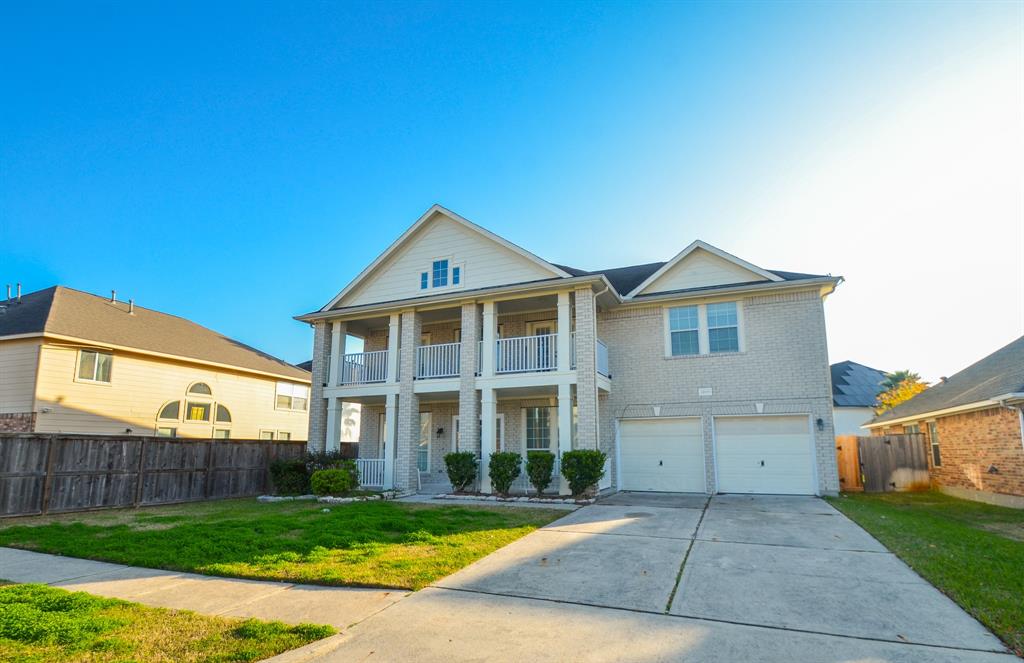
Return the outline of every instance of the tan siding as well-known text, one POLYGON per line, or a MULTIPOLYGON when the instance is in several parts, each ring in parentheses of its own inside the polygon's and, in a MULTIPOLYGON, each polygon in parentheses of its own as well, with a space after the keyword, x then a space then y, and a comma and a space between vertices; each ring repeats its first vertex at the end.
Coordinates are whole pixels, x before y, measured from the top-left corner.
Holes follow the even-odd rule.
MULTIPOLYGON (((42 349, 37 393, 39 414, 37 424, 38 432, 74 432, 107 434, 124 433, 128 427, 138 434, 153 434, 157 425, 156 416, 163 405, 170 400, 185 400, 185 391, 192 382, 201 381, 211 385, 213 400, 228 408, 233 420, 230 426, 217 426, 231 429, 231 438, 257 438, 261 429, 290 432, 293 440, 306 440, 308 413, 275 410, 276 380, 115 352, 109 385, 80 382, 75 379, 78 350, 72 347, 45 345, 42 349)), ((159 423, 160 426, 177 427, 179 437, 209 437, 214 427, 212 423, 159 423)))
POLYGON ((27 340, 0 342, 0 414, 19 413, 32 412, 35 381, 35 375, 38 356, 39 340, 27 340))
POLYGON ((690 288, 758 281, 765 281, 766 278, 708 252, 698 248, 691 253, 642 291, 644 293, 664 292, 690 288))
POLYGON ((461 288, 470 289, 516 283, 556 277, 554 273, 454 221, 439 215, 422 228, 415 236, 362 284, 343 299, 339 305, 349 306, 389 301, 441 292, 458 291, 454 288, 420 290, 420 273, 430 270, 432 259, 447 258, 454 264, 464 264, 461 288))

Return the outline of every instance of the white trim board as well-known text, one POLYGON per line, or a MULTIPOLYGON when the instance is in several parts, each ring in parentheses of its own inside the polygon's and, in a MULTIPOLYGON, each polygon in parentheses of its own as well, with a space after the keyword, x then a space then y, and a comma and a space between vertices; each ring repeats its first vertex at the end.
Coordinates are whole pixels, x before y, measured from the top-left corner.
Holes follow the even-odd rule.
POLYGON ((785 280, 772 273, 713 246, 701 240, 696 240, 666 263, 625 296, 625 299, 630 299, 642 292, 649 286, 671 270, 690 254, 699 249, 706 251, 724 260, 756 274, 771 282, 780 282, 785 280))

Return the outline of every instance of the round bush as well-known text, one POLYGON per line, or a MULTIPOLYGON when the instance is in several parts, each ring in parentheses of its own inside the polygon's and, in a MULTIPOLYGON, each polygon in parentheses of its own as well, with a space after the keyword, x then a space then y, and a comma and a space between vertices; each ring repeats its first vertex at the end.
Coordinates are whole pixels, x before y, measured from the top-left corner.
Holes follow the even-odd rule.
POLYGON ((273 461, 270 465, 269 470, 275 495, 302 495, 310 493, 310 478, 304 459, 280 459, 273 461))
POLYGON ((527 455, 527 473, 530 483, 536 490, 538 495, 548 488, 552 480, 553 469, 555 457, 552 453, 545 451, 530 451, 527 455))
POLYGON ((578 498, 599 481, 604 475, 604 466, 606 459, 606 454, 599 450, 574 450, 563 453, 561 459, 561 472, 568 482, 573 496, 578 498))
POLYGON ((493 491, 502 496, 507 496, 512 484, 521 472, 521 456, 514 452, 498 452, 490 454, 489 473, 493 491))
POLYGON ((354 461, 349 460, 342 463, 342 467, 335 469, 328 469, 315 471, 310 478, 310 482, 313 493, 318 496, 343 496, 358 488, 358 470, 354 461))
POLYGON ((448 477, 455 491, 464 491, 475 482, 478 470, 478 463, 475 454, 471 452, 454 452, 445 455, 444 460, 448 477))

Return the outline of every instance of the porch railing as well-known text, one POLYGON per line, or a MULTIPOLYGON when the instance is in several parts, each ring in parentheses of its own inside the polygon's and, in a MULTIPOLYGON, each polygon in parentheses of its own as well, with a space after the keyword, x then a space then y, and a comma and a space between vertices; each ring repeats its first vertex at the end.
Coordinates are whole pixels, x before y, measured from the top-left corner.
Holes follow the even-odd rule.
POLYGON ((385 382, 387 378, 387 350, 349 354, 344 355, 341 373, 340 384, 346 385, 351 384, 361 384, 385 382))
POLYGON ((415 378, 420 379, 456 377, 460 375, 460 362, 461 342, 443 344, 425 345, 417 348, 416 374, 415 378))
MULTIPOLYGON (((536 492, 535 488, 530 484, 529 477, 527 473, 527 459, 525 456, 522 461, 520 474, 513 483, 510 490, 514 493, 534 495, 536 492)), ((546 494, 553 493, 558 493, 561 479, 560 466, 560 458, 557 453, 555 456, 551 483, 545 491, 546 494)))
POLYGON ((555 370, 557 366, 557 334, 546 334, 542 335, 505 338, 496 340, 495 373, 501 373, 534 372, 555 370))
POLYGON ((356 462, 359 474, 359 482, 361 486, 382 487, 384 484, 384 459, 356 459, 356 462))

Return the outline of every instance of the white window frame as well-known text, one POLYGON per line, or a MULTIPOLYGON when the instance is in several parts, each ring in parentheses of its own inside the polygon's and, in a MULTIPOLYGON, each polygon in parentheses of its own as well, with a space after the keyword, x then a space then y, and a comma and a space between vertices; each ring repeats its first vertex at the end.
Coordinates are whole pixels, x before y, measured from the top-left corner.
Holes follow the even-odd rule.
POLYGON ((183 414, 182 399, 168 401, 162 404, 158 410, 157 421, 160 422, 180 422, 183 414), (175 402, 178 404, 178 415, 174 418, 163 418, 161 415, 166 407, 175 402))
POLYGON ((424 269, 417 271, 417 289, 422 292, 439 291, 443 291, 455 289, 460 289, 464 287, 466 278, 466 269, 465 262, 456 262, 452 254, 432 257, 424 269), (447 267, 444 285, 434 285, 434 263, 447 260, 447 267), (459 268, 459 283, 454 285, 453 281, 455 268, 459 268), (423 287, 423 274, 427 275, 426 287, 423 287))
MULTIPOLYGON (((505 436, 505 416, 503 412, 496 414, 496 446, 495 451, 503 451, 506 443, 505 436)), ((453 452, 464 451, 459 446, 461 436, 460 425, 460 415, 452 415, 452 427, 451 448, 453 452)), ((478 417, 478 430, 481 439, 480 448, 482 452, 482 419, 478 417)))
POLYGON ((527 423, 528 417, 527 411, 534 407, 548 409, 549 441, 549 447, 547 450, 557 456, 559 447, 558 433, 557 406, 535 406, 522 408, 521 421, 521 445, 522 453, 524 457, 531 451, 543 451, 540 449, 531 449, 527 447, 528 439, 527 423))
POLYGON ((213 439, 230 439, 231 430, 226 428, 217 428, 215 427, 213 431, 213 439), (223 433, 223 437, 218 437, 217 433, 223 433))
POLYGON ((744 308, 742 299, 720 299, 695 303, 685 301, 663 306, 663 350, 665 359, 690 359, 708 356, 730 356, 746 352, 745 333, 744 308), (728 303, 732 302, 736 303, 738 351, 710 353, 709 331, 707 315, 707 304, 728 303), (686 355, 672 355, 671 336, 670 309, 688 306, 696 306, 698 310, 698 335, 699 353, 686 355))
POLYGON ((933 467, 942 467, 941 452, 941 442, 937 428, 937 420, 933 419, 926 422, 928 429, 928 436, 930 460, 933 467), (939 449, 939 462, 935 464, 935 450, 939 449))
POLYGON ((113 360, 114 356, 113 352, 99 349, 89 348, 80 348, 77 353, 74 369, 74 381, 82 383, 111 386, 113 377, 113 360), (80 377, 80 371, 83 353, 87 352, 97 354, 97 359, 93 368, 93 379, 80 377), (110 357, 110 379, 106 381, 95 379, 98 371, 99 361, 98 362, 99 355, 106 355, 110 357))
POLYGON ((677 306, 665 307, 666 335, 666 352, 668 356, 675 357, 689 357, 704 354, 701 326, 701 309, 700 305, 690 304, 684 304, 677 306), (697 331, 698 348, 696 353, 682 354, 677 355, 673 353, 672 342, 672 333, 678 332, 697 331), (673 310, 682 308, 691 308, 696 310, 697 325, 696 329, 683 329, 677 330, 673 329, 671 319, 673 310))
POLYGON ((378 415, 377 450, 377 459, 385 458, 387 437, 386 436, 387 430, 386 426, 387 420, 386 412, 380 412, 378 415))
POLYGON ((214 422, 215 414, 215 405, 213 401, 194 398, 185 397, 184 402, 184 407, 181 413, 182 422, 188 424, 203 424, 210 425, 214 422), (193 419, 189 417, 189 408, 190 404, 195 405, 201 405, 206 407, 209 415, 207 419, 193 419))
POLYGON ((433 426, 433 413, 428 411, 426 412, 420 412, 420 427, 422 430, 422 421, 423 415, 427 415, 429 423, 427 427, 426 462, 426 470, 420 470, 418 461, 419 455, 419 450, 421 446, 418 438, 414 448, 416 455, 415 459, 417 471, 430 473, 434 431, 433 426))
POLYGON ((276 431, 269 429, 260 429, 258 433, 258 439, 262 441, 272 441, 276 440, 276 431), (265 438, 263 434, 267 434, 270 436, 265 438))
POLYGON ((279 381, 276 383, 274 395, 274 408, 277 410, 293 412, 307 412, 309 407, 310 393, 310 386, 304 384, 279 381), (289 403, 293 405, 296 397, 305 398, 305 408, 286 407, 278 405, 278 397, 283 395, 289 397, 289 403), (299 396, 298 393, 301 389, 305 395, 299 396))
POLYGON ((177 427, 157 426, 155 429, 154 435, 157 437, 168 438, 177 438, 177 427), (162 430, 170 431, 170 435, 161 435, 160 432, 162 430))

